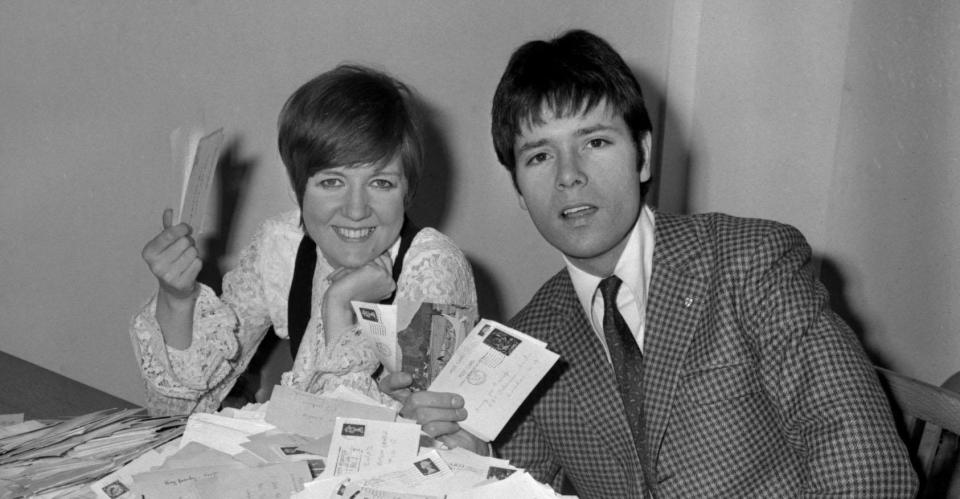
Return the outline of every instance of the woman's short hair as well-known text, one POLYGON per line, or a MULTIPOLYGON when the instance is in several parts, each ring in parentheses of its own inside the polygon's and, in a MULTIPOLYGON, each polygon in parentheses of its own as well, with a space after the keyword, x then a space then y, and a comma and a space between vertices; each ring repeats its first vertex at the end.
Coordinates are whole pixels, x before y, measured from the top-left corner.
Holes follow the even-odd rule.
POLYGON ((408 187, 404 205, 409 206, 417 187, 423 165, 423 150, 421 134, 411 91, 405 84, 382 72, 362 66, 345 64, 318 75, 300 87, 289 97, 280 113, 278 121, 278 141, 279 151, 297 198, 298 205, 302 206, 307 181, 316 172, 333 167, 369 164, 384 164, 399 156, 408 187))
MULTIPOLYGON (((492 109, 492 136, 498 160, 508 169, 516 182, 514 145, 524 126, 543 124, 542 112, 544 105, 558 116, 565 117, 591 110, 603 100, 622 116, 636 141, 646 132, 650 132, 652 127, 639 84, 627 65, 615 50, 602 38, 583 30, 572 30, 557 38, 547 41, 535 40, 522 45, 513 53, 495 92, 492 109)), ((638 147, 638 169, 647 160, 638 147)))

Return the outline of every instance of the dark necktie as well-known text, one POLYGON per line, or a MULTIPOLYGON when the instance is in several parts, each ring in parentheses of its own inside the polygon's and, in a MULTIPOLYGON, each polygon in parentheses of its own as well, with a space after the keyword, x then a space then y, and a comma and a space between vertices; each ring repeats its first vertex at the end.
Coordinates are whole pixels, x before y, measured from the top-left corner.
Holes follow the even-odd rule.
POLYGON ((643 357, 637 342, 618 309, 616 297, 622 281, 614 275, 602 280, 599 285, 604 304, 603 323, 604 334, 616 376, 620 394, 625 408, 627 418, 642 462, 646 462, 642 442, 642 369, 643 357))

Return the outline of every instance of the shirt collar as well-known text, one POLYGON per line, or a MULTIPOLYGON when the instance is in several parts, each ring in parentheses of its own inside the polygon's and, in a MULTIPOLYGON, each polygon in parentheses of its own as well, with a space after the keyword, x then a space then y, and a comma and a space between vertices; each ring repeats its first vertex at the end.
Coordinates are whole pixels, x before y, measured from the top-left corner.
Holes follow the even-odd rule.
MULTIPOLYGON (((630 233, 627 243, 616 264, 614 272, 638 297, 645 301, 650 278, 650 272, 652 265, 654 241, 654 215, 652 210, 644 204, 637 221, 630 233)), ((578 268, 564 255, 563 257, 578 298, 584 310, 589 318, 595 292, 600 282, 604 276, 595 276, 578 268)))

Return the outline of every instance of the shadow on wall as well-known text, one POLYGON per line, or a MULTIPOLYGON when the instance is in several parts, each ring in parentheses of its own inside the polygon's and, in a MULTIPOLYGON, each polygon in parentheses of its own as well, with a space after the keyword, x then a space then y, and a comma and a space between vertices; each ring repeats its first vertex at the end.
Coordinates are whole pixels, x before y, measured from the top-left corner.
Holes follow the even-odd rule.
MULTIPOLYGON (((453 186, 457 184, 457 180, 454 176, 462 162, 453 158, 448 146, 448 139, 442 131, 450 128, 444 126, 444 116, 442 112, 419 96, 416 103, 421 114, 422 131, 425 147, 425 162, 424 169, 413 204, 408 210, 408 215, 420 227, 433 227, 442 231, 449 213, 453 186)), ((505 322, 502 298, 503 294, 493 278, 493 274, 468 255, 467 256, 473 270, 477 292, 480 317, 505 322)))
POLYGON ((846 293, 846 282, 843 274, 836 263, 828 257, 820 256, 820 279, 830 294, 829 303, 832 310, 849 326, 865 349, 870 361, 876 365, 890 369, 889 361, 877 352, 870 349, 865 325, 859 315, 850 305, 846 293))
POLYGON ((639 68, 631 68, 641 87, 653 128, 652 132, 653 146, 651 157, 652 180, 646 195, 646 205, 668 212, 682 214, 689 213, 689 180, 694 169, 694 155, 687 136, 676 136, 685 132, 684 127, 673 125, 679 119, 672 110, 671 103, 667 102, 665 90, 656 84, 656 79, 639 68))
POLYGON ((221 288, 224 271, 221 267, 221 263, 226 255, 237 217, 238 208, 245 199, 253 171, 257 163, 254 158, 243 158, 240 153, 241 141, 237 136, 229 140, 221 155, 216 168, 213 192, 216 197, 217 207, 217 218, 215 223, 207 225, 210 230, 204 237, 202 244, 202 254, 203 266, 197 280, 210 287, 219 295, 221 288))
MULTIPOLYGON (((202 254, 203 266, 197 280, 213 289, 219 297, 222 291, 222 282, 225 271, 221 266, 231 242, 239 208, 246 199, 254 169, 259 165, 255 158, 245 157, 241 154, 242 144, 240 137, 232 137, 222 152, 216 168, 213 193, 216 197, 217 207, 217 217, 215 223, 208 225, 209 229, 202 242, 202 254)), ((254 402, 261 380, 261 372, 274 351, 279 348, 280 340, 270 329, 261 343, 246 372, 239 377, 223 405, 240 407, 248 402, 254 402)))

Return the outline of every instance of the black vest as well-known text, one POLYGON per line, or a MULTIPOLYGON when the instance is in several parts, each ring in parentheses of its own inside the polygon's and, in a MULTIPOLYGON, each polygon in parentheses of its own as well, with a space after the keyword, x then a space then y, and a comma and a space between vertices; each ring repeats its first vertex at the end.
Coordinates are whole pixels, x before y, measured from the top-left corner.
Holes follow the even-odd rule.
MULTIPOLYGON (((312 282, 317 260, 316 243, 305 232, 298 249, 290 291, 288 297, 288 328, 292 358, 296 357, 311 314, 312 290, 312 282)), ((392 276, 394 281, 398 283, 402 268, 402 264, 406 253, 413 239, 420 229, 412 223, 409 219, 405 218, 400 233, 400 244, 398 253, 393 263, 392 276)), ((391 295, 379 303, 392 304, 396 295, 396 289, 391 295)))

